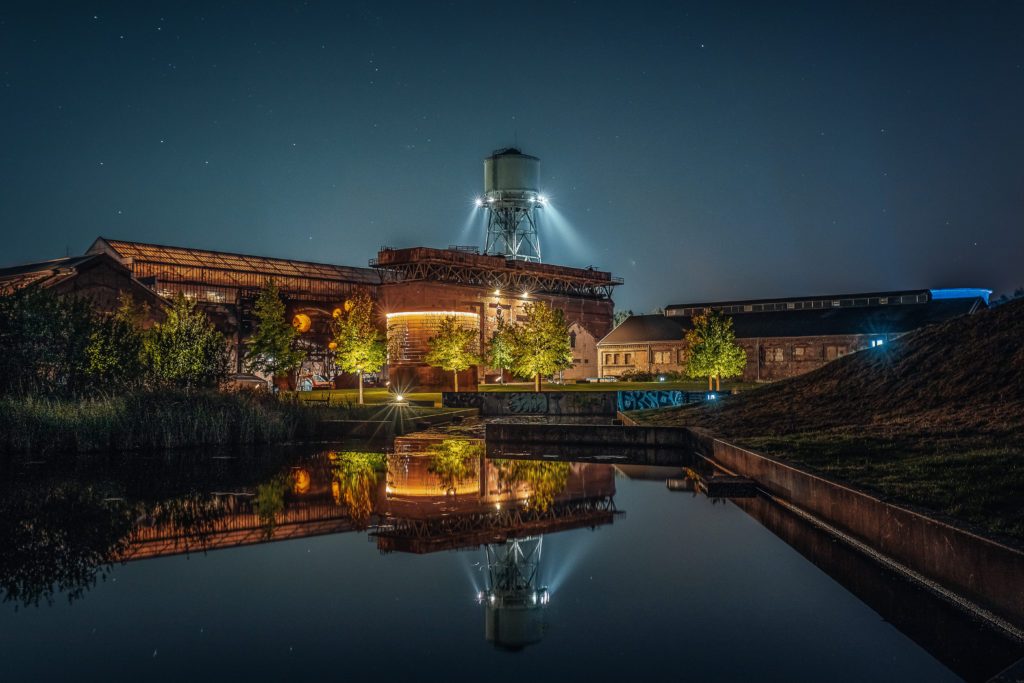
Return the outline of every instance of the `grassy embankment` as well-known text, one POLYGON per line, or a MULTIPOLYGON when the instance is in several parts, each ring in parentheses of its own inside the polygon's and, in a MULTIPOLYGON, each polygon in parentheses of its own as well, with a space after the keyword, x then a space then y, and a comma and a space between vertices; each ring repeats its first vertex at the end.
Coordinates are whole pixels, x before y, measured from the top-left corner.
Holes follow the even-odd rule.
POLYGON ((896 502, 920 508, 988 534, 1024 540, 1024 348, 1024 300, 916 331, 882 348, 861 351, 806 375, 753 390, 711 405, 637 412, 637 420, 652 425, 681 425, 701 428, 732 442, 798 464, 896 502))

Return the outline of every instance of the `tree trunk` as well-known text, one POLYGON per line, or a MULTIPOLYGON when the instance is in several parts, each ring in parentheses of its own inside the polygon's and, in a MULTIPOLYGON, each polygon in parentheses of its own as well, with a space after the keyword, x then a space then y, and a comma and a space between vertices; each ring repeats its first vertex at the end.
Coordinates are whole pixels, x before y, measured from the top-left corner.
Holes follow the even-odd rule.
POLYGON ((716 375, 716 391, 721 391, 720 386, 720 375, 716 375))
POLYGON ((713 377, 709 375, 708 380, 708 391, 712 391, 713 387, 712 382, 713 381, 713 377))
POLYGON ((541 384, 541 377, 540 373, 538 373, 535 378, 535 390, 536 392, 540 392, 542 391, 541 384))
POLYGON ((453 370, 454 385, 454 389, 455 393, 459 393, 458 382, 458 370, 454 371, 453 370))
POLYGON ((358 402, 360 405, 364 405, 363 386, 363 375, 362 371, 358 371, 358 402))

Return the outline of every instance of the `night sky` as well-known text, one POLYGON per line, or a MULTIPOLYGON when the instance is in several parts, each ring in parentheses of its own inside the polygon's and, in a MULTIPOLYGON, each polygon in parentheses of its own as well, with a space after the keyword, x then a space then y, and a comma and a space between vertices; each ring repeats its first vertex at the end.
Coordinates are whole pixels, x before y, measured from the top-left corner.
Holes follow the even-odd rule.
POLYGON ((365 266, 380 246, 483 244, 483 229, 472 217, 472 198, 482 190, 482 157, 512 143, 542 159, 543 189, 558 212, 540 225, 545 261, 609 269, 626 279, 616 304, 639 311, 690 301, 951 286, 982 286, 1003 292, 1024 284, 1024 2, 961 5, 815 2, 781 11, 770 4, 695 6, 678 3, 166 3, 4 2, 0 15, 0 266, 79 253, 99 236, 365 266))

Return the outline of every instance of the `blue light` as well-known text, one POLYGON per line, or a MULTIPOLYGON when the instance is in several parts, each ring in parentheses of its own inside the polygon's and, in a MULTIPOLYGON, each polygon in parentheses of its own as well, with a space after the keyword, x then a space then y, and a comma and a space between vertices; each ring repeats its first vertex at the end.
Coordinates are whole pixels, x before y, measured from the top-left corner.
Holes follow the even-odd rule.
POLYGON ((713 393, 709 393, 706 397, 707 400, 713 400, 717 399, 717 395, 713 393))
POLYGON ((992 290, 977 288, 949 288, 945 289, 934 289, 930 290, 932 300, 951 299, 978 298, 983 299, 987 306, 992 290))

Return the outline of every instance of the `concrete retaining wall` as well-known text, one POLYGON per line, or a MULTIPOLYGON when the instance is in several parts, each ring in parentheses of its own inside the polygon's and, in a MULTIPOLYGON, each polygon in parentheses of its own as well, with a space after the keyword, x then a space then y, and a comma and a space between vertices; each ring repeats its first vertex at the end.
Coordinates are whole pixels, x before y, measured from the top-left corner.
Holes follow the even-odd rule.
POLYGON ((820 477, 717 439, 694 435, 694 442, 699 452, 737 474, 755 479, 764 489, 855 537, 887 556, 1020 626, 1024 626, 1024 553, 820 477))
POLYGON ((618 411, 640 410, 683 405, 708 400, 708 396, 717 396, 730 392, 690 392, 678 390, 644 390, 556 392, 443 392, 442 403, 445 407, 478 408, 484 416, 534 415, 613 416, 618 411))
POLYGON ((442 403, 445 407, 476 408, 485 416, 544 415, 589 416, 614 416, 616 412, 616 392, 586 392, 443 392, 442 403))

